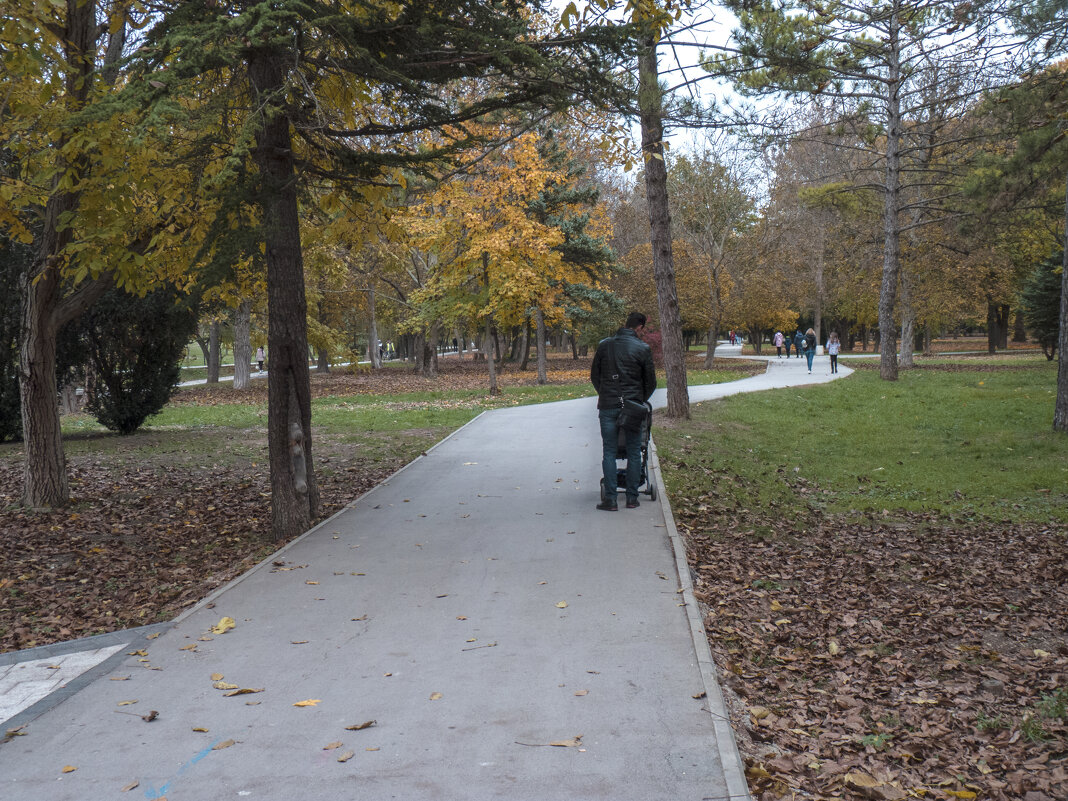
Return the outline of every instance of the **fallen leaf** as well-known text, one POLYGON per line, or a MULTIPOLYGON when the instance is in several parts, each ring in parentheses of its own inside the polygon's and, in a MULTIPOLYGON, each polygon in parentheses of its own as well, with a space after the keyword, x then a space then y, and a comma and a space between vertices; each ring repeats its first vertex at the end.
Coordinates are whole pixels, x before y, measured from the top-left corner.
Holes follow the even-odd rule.
POLYGON ((365 751, 372 752, 380 751, 380 747, 369 747, 365 749, 365 751))
POLYGON ((565 601, 561 601, 556 604, 557 609, 558 608, 567 608, 569 604, 565 601))
POLYGON ((340 764, 348 761, 355 755, 353 751, 346 751, 338 756, 337 760, 340 764))
POLYGON ((130 680, 130 676, 124 676, 122 677, 112 677, 108 680, 115 681, 126 681, 130 680))
POLYGON ((212 750, 221 750, 230 747, 236 743, 236 741, 232 739, 228 739, 213 746, 212 750))
POLYGON ((204 727, 194 727, 193 726, 192 731, 201 733, 205 733, 209 732, 209 729, 204 727))
POLYGON ((211 627, 210 631, 215 634, 223 634, 236 627, 236 623, 233 618, 226 616, 220 619, 219 623, 212 627, 211 627))
POLYGON ((589 691, 587 690, 586 690, 575 691, 574 696, 579 697, 583 697, 587 695, 589 691))
POLYGON ((127 655, 141 656, 144 657, 148 655, 146 650, 142 649, 132 651, 127 653, 127 655))
POLYGON ((117 703, 118 706, 123 706, 132 705, 138 703, 138 700, 124 700, 117 703))
POLYGON ((341 747, 344 743, 340 741, 335 741, 324 746, 322 750, 334 750, 341 747))
POLYGON ((346 730, 355 731, 363 730, 375 725, 376 725, 376 720, 370 720, 362 723, 351 726, 344 727, 346 730))
POLYGON ((77 767, 68 765, 63 767, 61 772, 65 774, 73 772, 77 770, 77 767))
POLYGON ((317 585, 321 582, 316 581, 308 580, 305 583, 308 585, 317 585))
POLYGON ((558 747, 577 747, 581 745, 581 740, 583 735, 576 735, 575 737, 566 740, 552 741, 548 744, 551 746, 558 747))
POLYGON ((976 799, 977 795, 975 792, 966 790, 942 790, 945 794, 956 798, 965 799, 976 799))
POLYGON ((435 701, 443 698, 443 694, 439 692, 435 692, 430 695, 429 700, 435 701))
POLYGON ((146 715, 141 716, 143 720, 147 722, 151 722, 157 719, 159 714, 157 710, 150 710, 150 712, 146 715))
POLYGON ((298 707, 312 707, 316 705, 321 702, 321 699, 309 699, 294 703, 293 706, 298 707))
POLYGON ((248 694, 253 694, 263 692, 266 688, 239 688, 241 689, 236 689, 223 693, 224 697, 230 697, 248 694))
POLYGON ((125 786, 121 790, 121 792, 127 792, 138 787, 139 785, 139 780, 134 780, 134 781, 125 786))
POLYGON ((291 644, 306 644, 310 641, 305 640, 302 640, 298 641, 291 641, 291 644))
POLYGON ((220 681, 224 678, 224 674, 218 673, 214 673, 209 677, 213 681, 220 681))
POLYGON ((221 690, 231 690, 238 689, 239 685, 233 684, 227 682, 221 681, 217 681, 212 684, 213 688, 221 690))
POLYGON ((197 649, 197 643, 192 643, 182 647, 178 650, 187 651, 192 651, 197 649))

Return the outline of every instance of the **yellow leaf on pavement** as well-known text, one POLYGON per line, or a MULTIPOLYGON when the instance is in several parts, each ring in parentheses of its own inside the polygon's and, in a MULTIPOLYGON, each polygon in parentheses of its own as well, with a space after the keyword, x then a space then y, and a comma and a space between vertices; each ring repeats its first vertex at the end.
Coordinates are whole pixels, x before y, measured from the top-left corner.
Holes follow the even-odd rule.
POLYGON ((219 623, 212 627, 211 627, 210 631, 215 634, 223 634, 236 627, 236 623, 233 618, 226 616, 220 619, 219 623))
POLYGON ((222 750, 230 747, 236 743, 236 741, 232 739, 228 739, 213 746, 212 750, 222 750))
POLYGON ((435 692, 430 695, 429 701, 430 700, 434 701, 443 699, 443 694, 439 692, 435 692))
POLYGON ((351 726, 344 727, 346 730, 355 731, 363 730, 372 726, 376 725, 376 720, 370 720, 362 723, 351 726))
POLYGON ((565 601, 561 601, 556 604, 557 609, 558 608, 567 608, 569 604, 565 601))
POLYGON ((68 765, 63 767, 61 772, 65 774, 73 772, 78 769, 74 766, 68 765))
POLYGON ((222 681, 215 681, 212 686, 216 689, 223 690, 232 690, 237 689, 239 685, 229 683, 222 681))
POLYGON ((224 674, 218 673, 214 673, 209 677, 213 681, 220 681, 224 678, 224 674))
POLYGON ((335 741, 324 746, 322 750, 334 750, 341 747, 344 743, 340 741, 335 741))
POLYGON ((298 707, 311 707, 315 706, 321 702, 321 699, 309 699, 294 703, 293 706, 298 707))
POLYGON ((350 750, 351 751, 346 751, 340 755, 337 759, 338 763, 343 763, 349 760, 354 756, 354 752, 350 750))
POLYGON ((224 697, 229 697, 247 694, 251 694, 263 692, 265 688, 240 688, 224 693, 224 697))

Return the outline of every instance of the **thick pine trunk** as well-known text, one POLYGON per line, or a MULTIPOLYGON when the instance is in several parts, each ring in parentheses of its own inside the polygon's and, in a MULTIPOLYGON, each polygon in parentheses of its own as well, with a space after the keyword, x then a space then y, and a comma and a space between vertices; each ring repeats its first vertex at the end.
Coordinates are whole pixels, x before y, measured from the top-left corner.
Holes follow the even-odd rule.
POLYGON ((252 352, 250 337, 251 327, 251 303, 247 300, 243 300, 234 311, 233 323, 234 337, 234 389, 239 390, 247 389, 250 383, 252 352))
POLYGON ((654 274, 657 290, 662 349, 667 385, 666 416, 674 418, 690 418, 685 360, 672 250, 671 223, 667 187, 667 175, 664 157, 661 89, 659 85, 655 36, 647 36, 639 57, 639 102, 647 201, 650 224, 654 274))
POLYGON ((249 79, 263 117, 257 134, 254 154, 261 180, 260 200, 265 226, 265 246, 268 292, 268 347, 272 364, 268 376, 268 435, 272 496, 272 534, 277 540, 298 535, 309 529, 318 512, 318 491, 313 468, 307 333, 307 314, 296 189, 296 181, 289 120, 278 107, 285 80, 286 52, 270 49, 249 51, 249 79))
POLYGON ((886 182, 884 202, 884 257, 878 308, 879 325, 880 375, 884 380, 895 380, 899 377, 895 337, 896 331, 894 311, 900 263, 900 233, 899 216, 900 178, 900 142, 902 130, 900 92, 901 84, 901 69, 899 61, 899 41, 900 33, 899 4, 895 0, 889 27, 888 101, 886 159, 886 182))

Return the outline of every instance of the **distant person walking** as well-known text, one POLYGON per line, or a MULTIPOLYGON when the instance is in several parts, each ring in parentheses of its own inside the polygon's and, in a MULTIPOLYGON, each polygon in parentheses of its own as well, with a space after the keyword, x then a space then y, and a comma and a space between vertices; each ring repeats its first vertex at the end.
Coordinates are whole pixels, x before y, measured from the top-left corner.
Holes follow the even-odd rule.
POLYGON ((789 336, 784 336, 783 342, 785 349, 785 355, 788 360, 791 354, 792 341, 789 336))
POLYGON ((256 354, 256 358, 258 366, 258 371, 262 372, 264 368, 265 356, 264 348, 261 346, 257 348, 256 354))
MULTIPOLYGON (((604 339, 598 345, 591 368, 591 381, 598 394, 597 406, 602 440, 602 466, 604 485, 604 500, 595 508, 606 511, 616 511, 618 491, 616 457, 618 442, 617 423, 624 399, 646 402, 656 389, 656 378, 651 348, 638 337, 645 331, 646 316, 638 312, 632 312, 615 336, 604 339)), ((641 453, 642 439, 640 431, 625 431, 627 460, 626 481, 626 508, 637 508, 642 459, 641 453)))
POLYGON ((805 334, 803 339, 805 356, 807 361, 808 373, 812 373, 813 362, 817 346, 817 341, 815 333, 813 329, 809 328, 805 334))
POLYGON ((777 331, 774 335, 773 342, 777 350, 778 358, 782 358, 782 351, 784 339, 783 335, 781 331, 777 331))
POLYGON ((803 352, 805 341, 805 336, 799 327, 793 338, 793 342, 797 358, 801 358, 803 352))
POLYGON ((838 371, 837 363, 841 345, 839 338, 836 332, 832 332, 827 342, 827 351, 830 357, 831 373, 835 375, 838 371))

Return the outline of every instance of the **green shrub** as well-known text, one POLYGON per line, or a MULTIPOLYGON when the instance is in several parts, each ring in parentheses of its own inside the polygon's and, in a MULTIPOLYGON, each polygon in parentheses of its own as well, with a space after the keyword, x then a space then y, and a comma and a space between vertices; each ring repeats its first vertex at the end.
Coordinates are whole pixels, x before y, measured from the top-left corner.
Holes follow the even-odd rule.
POLYGON ((93 380, 87 380, 87 407, 106 428, 124 434, 132 433, 149 417, 163 408, 179 380, 183 352, 195 329, 197 318, 196 310, 174 288, 160 288, 143 297, 134 296, 118 289, 109 290, 91 310, 73 324, 73 333, 84 347, 93 380))

